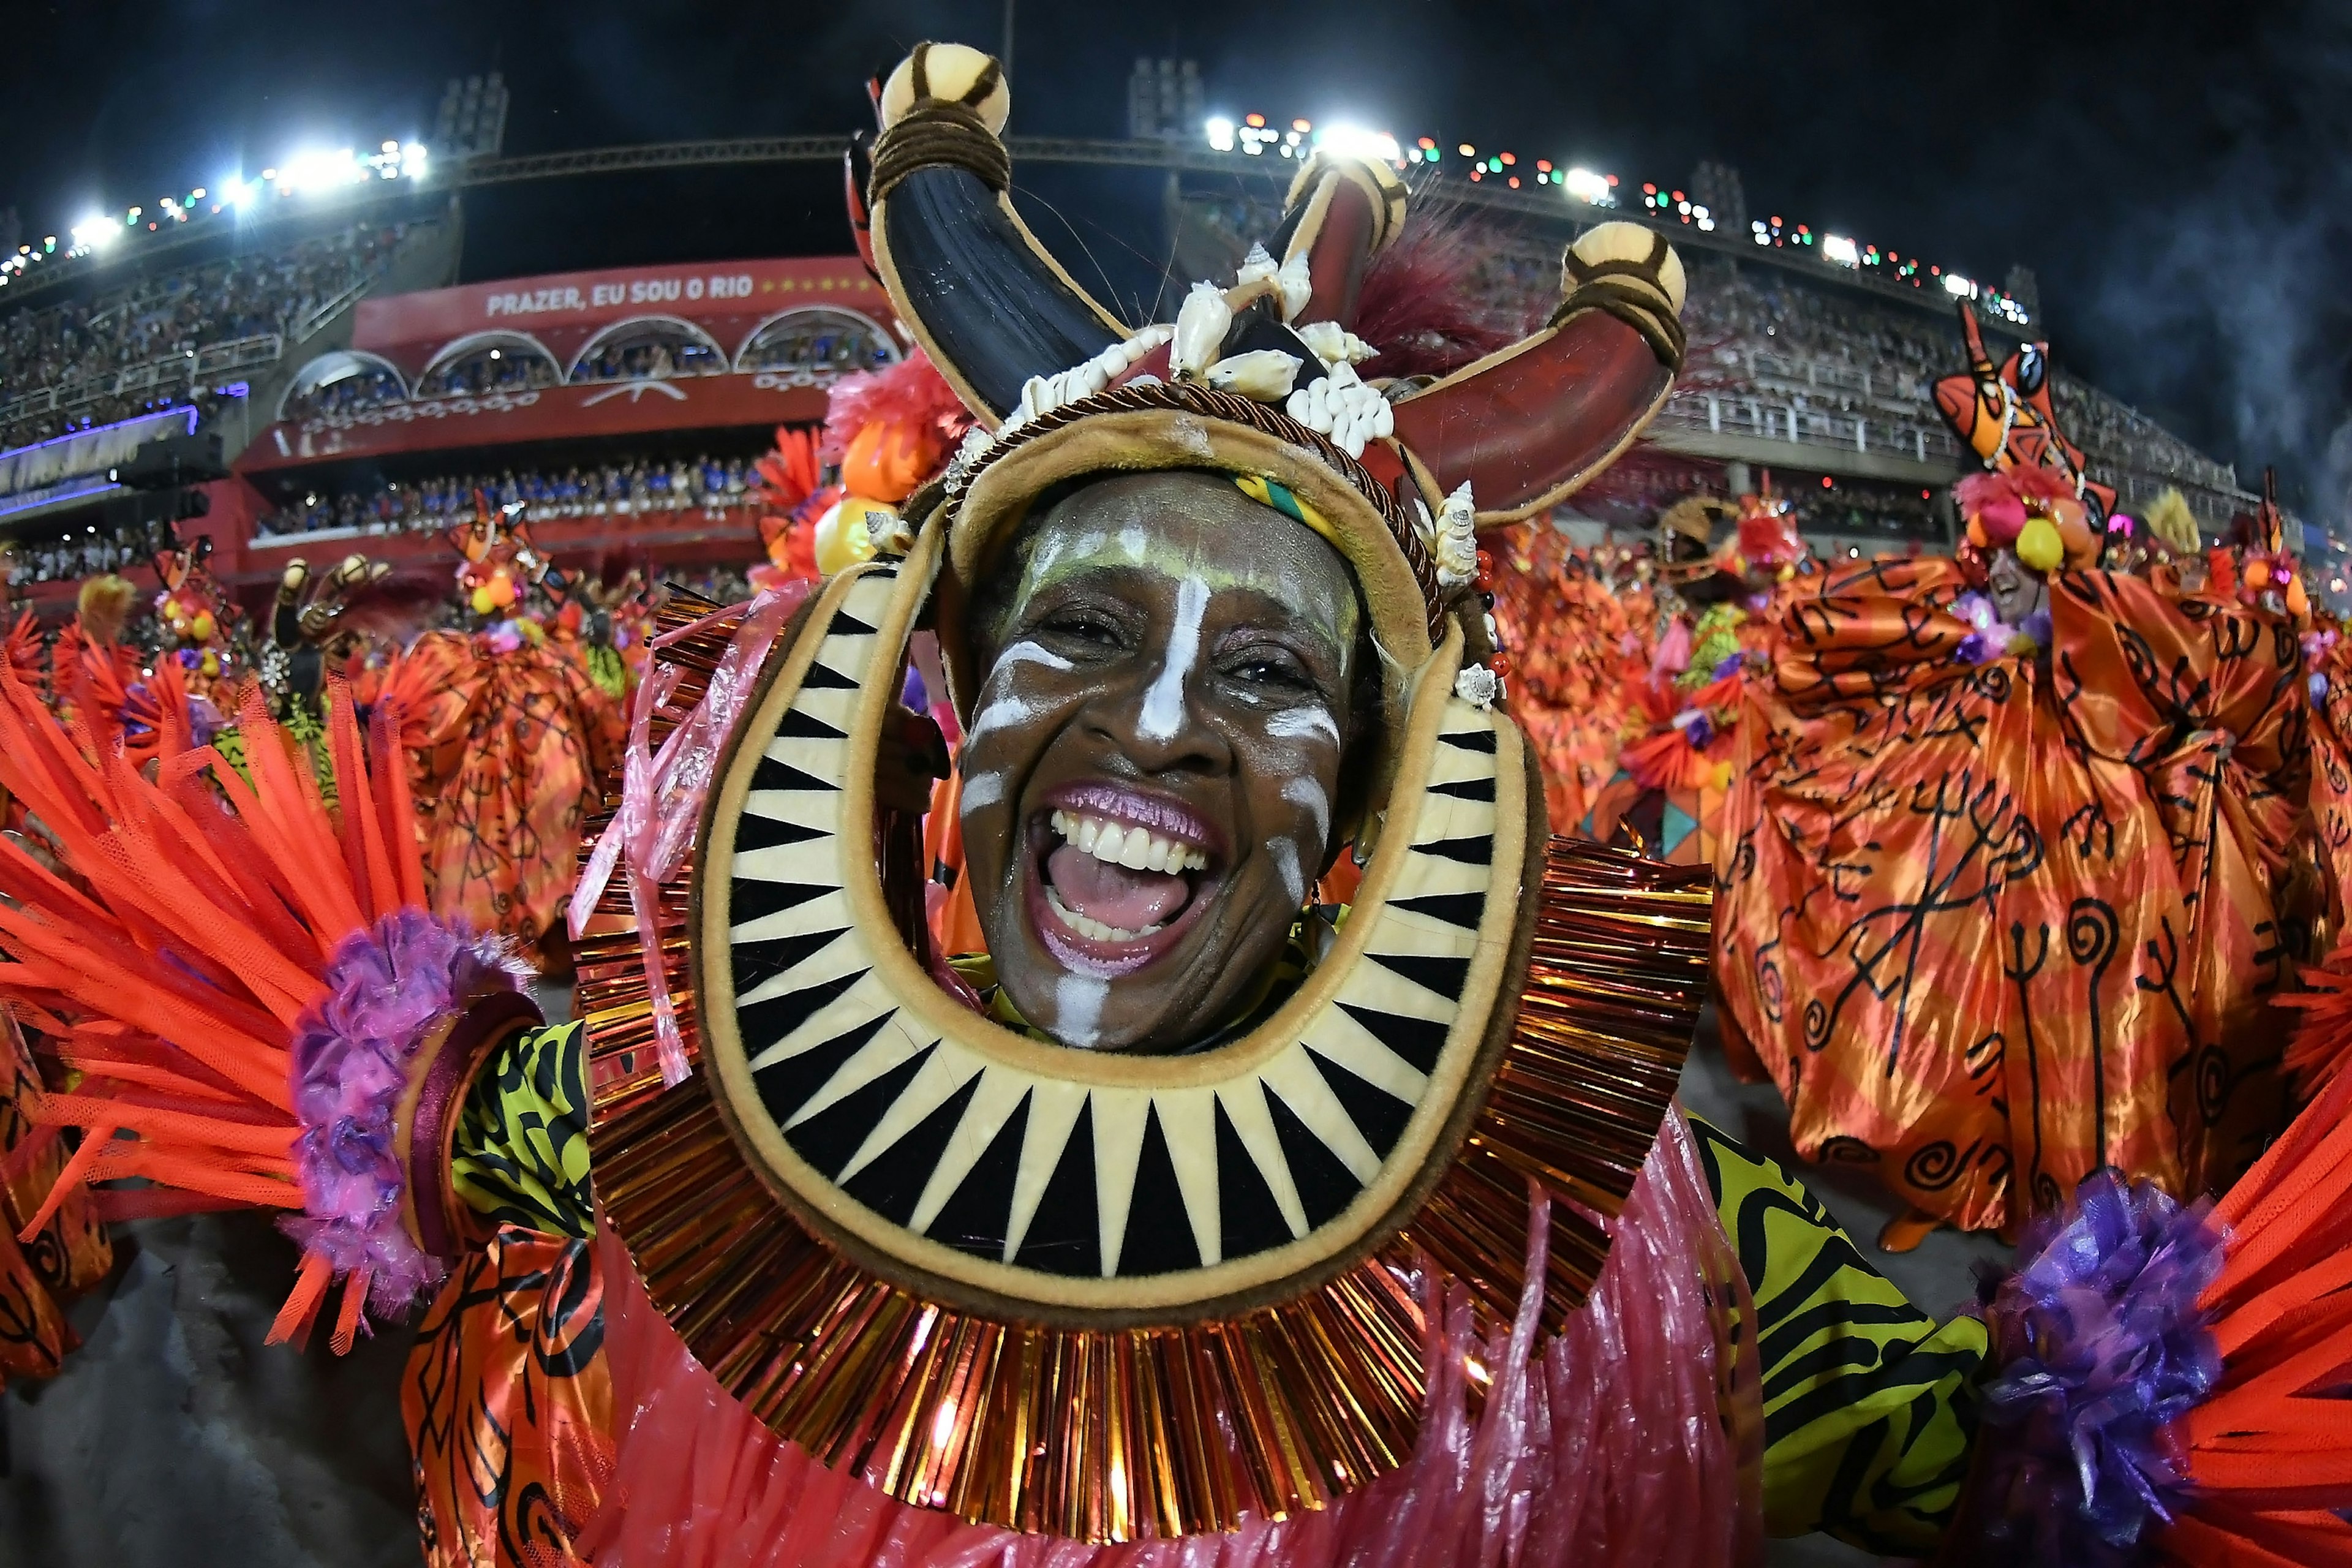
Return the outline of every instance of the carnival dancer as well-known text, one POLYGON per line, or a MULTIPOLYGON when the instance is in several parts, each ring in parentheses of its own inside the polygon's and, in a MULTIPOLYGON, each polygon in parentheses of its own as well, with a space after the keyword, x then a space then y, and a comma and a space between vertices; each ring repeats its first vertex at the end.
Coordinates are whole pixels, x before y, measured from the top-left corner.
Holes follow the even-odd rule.
MULTIPOLYGON (((2146 579, 2098 571, 2105 502, 2075 466, 2001 447, 1999 467, 1960 485, 1969 560, 1878 563, 1832 572, 1783 615, 1772 682, 1753 690, 1743 731, 1716 916, 1727 1040, 1738 1065, 1770 1075, 1790 1106, 1792 1138, 1807 1157, 1869 1163, 1914 1212, 1888 1227, 1885 1245, 1913 1246, 1935 1223, 2012 1231, 2109 1166, 2184 1198, 2226 1187, 2284 1123, 2283 1017, 2266 1005, 2290 963, 2275 900, 2293 847, 2304 788, 2304 677, 2293 626, 2259 605, 2183 601, 2146 579)), ((2045 422, 2035 452, 2071 451, 2045 422)))
POLYGON ((1744 494, 1735 506, 1708 497, 1686 497, 1662 514, 1661 630, 1647 676, 1629 688, 1632 711, 1647 728, 1625 737, 1615 773, 1593 794, 1582 831, 1598 842, 1623 844, 1675 864, 1716 865, 1750 663, 1761 658, 1776 606, 1789 598, 1809 557, 1788 500, 1772 494, 1768 472, 1762 494, 1744 494), (1719 547, 1713 547, 1708 519, 1727 514, 1735 527, 1719 547))
POLYGON ((1636 728, 1638 690, 1647 683, 1652 618, 1645 594, 1629 578, 1621 584, 1612 568, 1613 550, 1579 551, 1563 533, 1539 521, 1485 541, 1495 572, 1496 616, 1511 651, 1513 710, 1541 762, 1550 820, 1580 823, 1589 814, 1592 795, 1614 774, 1629 726, 1636 728))
POLYGON ((569 599, 564 576, 533 546, 520 506, 494 508, 477 497, 475 517, 448 531, 462 558, 456 577, 469 625, 422 635, 384 674, 380 691, 402 715, 401 742, 411 756, 409 785, 419 813, 431 906, 446 917, 462 917, 476 929, 535 942, 552 928, 571 890, 580 824, 600 801, 603 778, 617 751, 622 722, 619 706, 592 679, 582 638, 561 614, 569 599))
MULTIPOLYGON (((118 784, 65 749, 0 750, 0 777, 58 801, 68 853, 96 873, 88 910, 46 888, 0 919, 0 988, 73 1032, 86 1080, 44 1113, 89 1131, 69 1175, 137 1173, 285 1207, 306 1259, 280 1329, 336 1334, 432 1295, 405 1390, 434 1563, 922 1564, 1729 1563, 1754 1560, 1765 1501, 1902 1517, 1929 1550, 1966 1473, 1967 1386, 1986 1328, 1924 1325, 1802 1201, 1686 1127, 1670 1099, 1707 973, 1705 879, 1549 835, 1523 743, 1498 696, 1473 538, 1482 492, 1499 519, 1554 499, 1617 449, 1665 395, 1676 353, 1679 263, 1654 235, 1605 225, 1570 250, 1561 308, 1528 342, 1428 387, 1370 387, 1339 352, 1362 262, 1404 216, 1389 169, 1319 154, 1304 165, 1282 246, 1157 327, 1121 329, 1034 245, 1006 201, 1002 72, 975 50, 922 45, 880 93, 872 226, 886 285, 985 427, 857 566, 726 614, 670 607, 618 815, 595 841, 581 898, 583 1026, 541 1028, 499 945, 425 910, 396 767, 364 767, 351 703, 330 704, 341 813, 331 817, 268 746, 197 847, 161 783, 118 784), (935 617, 965 738, 962 813, 985 953, 930 954, 913 841, 936 753, 897 699, 917 624, 935 617), (1759 1352, 1773 1356, 1783 1434, 1878 1397, 1866 1424, 1763 1447, 1759 1352), (1847 1332, 1918 1385, 1821 1378, 1818 1334, 1847 1332), (1449 444, 1481 408, 1549 411, 1503 448, 1449 444), (1308 905, 1317 869, 1352 852, 1364 877, 1345 914, 1308 905), (122 974, 131 930, 162 930, 189 967, 122 974), (110 836, 157 845, 170 874, 102 850, 110 836), (1734 1250, 1716 1204, 1755 1215, 1734 1250)), ((2273 1500, 2229 1493, 2233 1445, 2283 1447, 2328 1411, 2247 1383, 2336 1232, 2328 1203, 2269 1222, 2271 1194, 2335 1195, 2339 1133, 2315 1128, 2268 1172, 2233 1251, 2166 1343, 2224 1317, 2215 1438, 2190 1400, 2132 1410, 2189 1421, 2188 1480, 2242 1511, 2174 1506, 2182 1527, 2271 1529, 2273 1500)), ((2057 1484, 2048 1464, 2003 1477, 1997 1519, 2038 1527, 2057 1484)), ((2037 1354, 2069 1349, 2023 1291, 2011 1319, 2037 1354)), ((2291 1502, 2333 1508, 2342 1489, 2316 1477, 2291 1502)))

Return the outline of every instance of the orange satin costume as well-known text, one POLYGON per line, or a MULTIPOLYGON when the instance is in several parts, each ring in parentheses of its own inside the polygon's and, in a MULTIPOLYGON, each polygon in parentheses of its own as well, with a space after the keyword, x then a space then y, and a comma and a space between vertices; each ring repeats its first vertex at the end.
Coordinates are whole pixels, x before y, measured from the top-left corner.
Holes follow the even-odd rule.
POLYGON ((588 1243, 505 1224, 483 1249, 467 1253, 425 1313, 402 1384, 402 1410, 416 1461, 425 1561, 433 1568, 467 1568, 487 1561, 532 1568, 585 1567, 572 1541, 600 1503, 612 1469, 612 1385, 604 1342, 602 1281, 590 1261, 588 1243))
POLYGON ((1612 776, 1629 728, 1637 732, 1645 717, 1633 704, 1633 692, 1648 677, 1654 615, 1650 591, 1630 584, 1620 591, 1557 531, 1540 526, 1487 542, 1496 565, 1494 614, 1511 651, 1510 708, 1542 765, 1550 822, 1570 826, 1585 818, 1595 794, 1612 776))
POLYGON ((2325 683, 2315 694, 2311 729, 2312 763, 2308 798, 2315 836, 2315 852, 2325 889, 2325 913, 2332 932, 2343 930, 2345 910, 2352 902, 2352 639, 2338 635, 2324 653, 2316 673, 2325 683))
POLYGON ((2285 1121, 2279 1062, 2287 1019, 2265 1005, 2289 966, 2273 903, 2303 810, 2305 757, 2302 654, 2290 623, 2210 598, 2168 595, 2144 579, 2074 572, 2052 579, 2050 653, 1970 666, 1957 656, 1971 627, 1950 611, 1965 583, 1956 562, 1880 562, 1834 572, 1787 604, 1773 679, 1752 681, 1717 872, 1717 952, 1727 1043, 1738 1064, 1769 1072, 1790 1104, 1793 1142, 1808 1158, 1870 1164, 1916 1209, 1967 1228, 2011 1227, 2107 1163, 2184 1195, 2227 1185, 2285 1121))
POLYGON ((33 1120, 45 1089, 15 1018, 0 1013, 0 1388, 12 1379, 52 1377, 79 1341, 64 1315, 64 1303, 101 1280, 113 1265, 110 1243, 91 1194, 78 1187, 65 1190, 53 1205, 48 1199, 68 1156, 56 1128, 37 1128, 33 1120), (20 1232, 36 1218, 42 1222, 30 1238, 19 1243, 20 1232))
POLYGON ((618 705, 591 679, 579 644, 559 632, 501 653, 483 635, 441 630, 421 637, 387 675, 386 690, 400 700, 432 908, 444 916, 462 915, 475 927, 532 941, 554 922, 577 878, 576 856, 583 823, 601 797, 599 783, 620 754, 625 722, 618 705))

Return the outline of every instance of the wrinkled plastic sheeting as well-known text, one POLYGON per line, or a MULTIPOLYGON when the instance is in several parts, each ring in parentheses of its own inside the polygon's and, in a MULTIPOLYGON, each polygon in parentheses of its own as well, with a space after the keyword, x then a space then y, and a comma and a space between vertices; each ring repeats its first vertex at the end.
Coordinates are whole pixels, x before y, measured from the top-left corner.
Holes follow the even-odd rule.
POLYGON ((768 1430, 702 1368, 647 1299, 614 1236, 600 1237, 617 1446, 612 1487, 576 1547, 601 1568, 1744 1568, 1761 1562, 1760 1418, 1751 1304, 1679 1113, 1669 1116, 1613 1235, 1609 1262, 1589 1304, 1535 1353, 1548 1226, 1532 1226, 1528 1290, 1515 1323, 1480 1338, 1466 1294, 1423 1277, 1432 1384, 1414 1458, 1326 1510, 1221 1534, 1108 1545, 1011 1532, 898 1501, 865 1480, 827 1468, 768 1430), (1480 1401, 1472 1377, 1492 1380, 1480 1401))

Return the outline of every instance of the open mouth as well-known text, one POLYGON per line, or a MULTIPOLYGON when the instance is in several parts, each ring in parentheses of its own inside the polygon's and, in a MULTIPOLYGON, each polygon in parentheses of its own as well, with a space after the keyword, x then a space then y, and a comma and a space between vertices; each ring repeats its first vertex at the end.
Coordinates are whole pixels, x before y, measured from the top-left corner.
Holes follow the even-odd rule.
POLYGON ((1067 967, 1125 973, 1147 963, 1171 947, 1204 905, 1214 856, 1210 830, 1189 812, 1161 798, 1098 784, 1057 792, 1057 802, 1032 833, 1038 858, 1030 885, 1031 916, 1045 946, 1067 967))

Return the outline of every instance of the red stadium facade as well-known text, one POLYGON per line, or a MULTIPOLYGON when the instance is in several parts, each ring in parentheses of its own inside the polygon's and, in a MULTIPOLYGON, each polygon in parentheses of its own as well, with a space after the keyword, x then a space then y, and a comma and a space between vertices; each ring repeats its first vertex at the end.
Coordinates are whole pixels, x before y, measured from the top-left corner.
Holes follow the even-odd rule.
MULTIPOLYGON (((331 528, 271 532, 270 515, 290 497, 314 490, 347 490, 425 471, 475 473, 594 461, 603 454, 700 442, 735 451, 762 446, 774 426, 821 421, 831 384, 840 374, 893 362, 902 351, 881 291, 855 258, 777 258, 563 273, 389 295, 359 301, 348 345, 319 353, 289 379, 275 414, 232 462, 236 477, 217 486, 208 520, 225 576, 259 584, 293 556, 356 549, 400 566, 427 567, 445 550, 432 530, 331 528)), ((561 561, 577 564, 618 552, 654 565, 749 563, 761 555, 755 508, 730 497, 728 506, 605 503, 534 518, 534 536, 561 561)))

